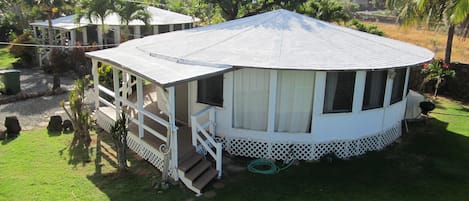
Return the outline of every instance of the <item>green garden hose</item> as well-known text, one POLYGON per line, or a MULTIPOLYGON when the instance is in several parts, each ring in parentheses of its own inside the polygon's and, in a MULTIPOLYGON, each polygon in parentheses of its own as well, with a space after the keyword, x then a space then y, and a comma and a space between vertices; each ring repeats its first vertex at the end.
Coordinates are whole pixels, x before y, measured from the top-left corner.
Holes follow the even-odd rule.
POLYGON ((250 162, 247 167, 250 172, 268 175, 275 174, 276 174, 281 171, 286 169, 292 165, 294 161, 295 160, 292 160, 285 164, 284 166, 280 167, 278 166, 273 162, 269 160, 265 159, 257 159, 250 162), (267 167, 266 169, 262 168, 263 169, 257 168, 259 167, 267 167))

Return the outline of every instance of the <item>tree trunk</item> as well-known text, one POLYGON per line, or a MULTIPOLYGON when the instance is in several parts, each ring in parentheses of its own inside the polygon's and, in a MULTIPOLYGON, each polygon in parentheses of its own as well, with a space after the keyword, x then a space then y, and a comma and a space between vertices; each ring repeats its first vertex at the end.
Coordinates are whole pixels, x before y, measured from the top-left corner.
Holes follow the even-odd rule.
POLYGON ((455 29, 455 25, 451 24, 448 30, 447 42, 446 46, 445 55, 445 63, 450 64, 451 60, 452 46, 454 34, 455 29))
POLYGON ((54 69, 53 76, 53 88, 51 89, 55 90, 60 88, 61 86, 60 77, 58 71, 57 73, 57 69, 54 69))
POLYGON ((49 11, 48 16, 48 35, 49 45, 54 45, 53 29, 52 24, 52 19, 51 21, 52 15, 52 11, 49 11))

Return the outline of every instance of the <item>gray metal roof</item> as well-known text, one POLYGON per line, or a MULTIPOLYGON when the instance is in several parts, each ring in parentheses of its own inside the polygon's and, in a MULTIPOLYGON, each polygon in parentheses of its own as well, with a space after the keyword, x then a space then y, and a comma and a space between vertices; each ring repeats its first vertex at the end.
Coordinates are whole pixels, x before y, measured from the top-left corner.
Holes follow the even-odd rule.
MULTIPOLYGON (((149 24, 152 25, 158 25, 181 24, 199 22, 201 19, 194 17, 158 8, 150 6, 146 7, 146 9, 151 17, 149 24)), ((101 25, 101 21, 97 18, 92 18, 91 21, 85 17, 82 17, 78 23, 76 20, 76 15, 66 16, 57 18, 52 20, 52 27, 59 29, 64 29, 69 30, 74 29, 92 24, 97 25, 101 25)), ((104 19, 105 25, 122 25, 121 19, 116 13, 112 13, 104 19)), ((40 21, 31 23, 29 24, 33 26, 37 26, 48 27, 48 21, 40 21)), ((139 20, 134 20, 129 22, 129 26, 141 26, 145 25, 143 21, 139 20)))
MULTIPOLYGON (((106 50, 87 53, 90 57, 116 61, 132 70, 139 70, 136 63, 146 63, 149 69, 152 62, 164 62, 166 66, 153 67, 171 69, 181 65, 187 65, 183 69, 195 71, 201 66, 214 66, 228 68, 234 66, 252 68, 311 70, 355 70, 382 69, 416 65, 429 61, 434 57, 434 53, 424 48, 391 39, 370 34, 339 26, 285 10, 281 9, 262 14, 235 20, 215 25, 151 36, 123 43, 118 47, 106 50), (135 55, 143 54, 147 56, 124 59, 117 58, 127 55, 135 55)), ((187 76, 185 72, 178 72, 178 74, 164 75, 174 81, 180 81, 187 76)), ((155 81, 159 83, 165 83, 158 81, 155 76, 155 81)), ((205 73, 214 73, 212 70, 205 73)))

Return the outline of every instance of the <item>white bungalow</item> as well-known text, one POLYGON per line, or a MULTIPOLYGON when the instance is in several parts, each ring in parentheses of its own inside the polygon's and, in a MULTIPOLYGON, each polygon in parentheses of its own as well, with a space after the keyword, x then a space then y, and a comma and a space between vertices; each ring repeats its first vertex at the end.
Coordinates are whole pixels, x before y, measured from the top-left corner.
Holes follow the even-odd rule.
MULTIPOLYGON (((101 28, 101 22, 98 18, 90 20, 83 16, 77 23, 76 15, 60 17, 52 20, 52 26, 56 35, 55 39, 63 45, 75 45, 77 41, 84 45, 92 44, 94 42, 102 46, 104 40, 106 40, 108 44, 119 44, 121 40, 121 33, 120 29, 123 25, 118 14, 113 13, 105 18, 104 23, 107 28, 106 38, 102 39, 101 28)), ((145 29, 144 21, 138 20, 134 20, 129 23, 130 34, 127 38, 132 39, 150 35, 192 28, 200 19, 162 9, 150 6, 147 6, 147 10, 151 17, 149 23, 150 29, 145 29)), ((39 39, 44 45, 47 41, 47 37, 45 36, 48 32, 48 21, 31 22, 30 24, 33 28, 34 33, 34 37, 39 39)))
POLYGON ((92 60, 94 80, 98 80, 97 68, 100 62, 114 66, 114 89, 108 89, 95 82, 96 106, 96 120, 101 127, 108 129, 123 108, 131 115, 129 142, 128 146, 161 170, 168 168, 168 174, 176 180, 181 179, 189 188, 198 193, 213 177, 222 175, 222 150, 233 155, 281 160, 288 159, 317 160, 325 154, 333 153, 342 158, 363 154, 368 151, 381 149, 396 140, 401 134, 401 122, 404 117, 410 68, 431 60, 435 54, 426 49, 394 40, 334 25, 285 10, 278 10, 210 26, 152 36, 127 42, 115 48, 87 53, 92 60), (208 154, 215 162, 214 168, 193 150, 208 154), (161 153, 160 148, 169 148, 169 166, 164 166, 166 150, 161 153), (98 95, 106 94, 114 98, 110 103, 98 95))

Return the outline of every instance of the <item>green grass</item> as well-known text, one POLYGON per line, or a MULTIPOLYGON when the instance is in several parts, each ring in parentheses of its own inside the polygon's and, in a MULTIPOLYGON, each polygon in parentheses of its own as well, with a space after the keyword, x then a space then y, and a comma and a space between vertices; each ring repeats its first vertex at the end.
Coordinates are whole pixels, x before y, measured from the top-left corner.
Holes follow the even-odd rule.
MULTIPOLYGON (((444 201, 468 200, 469 186, 469 124, 465 123, 469 118, 462 115, 469 115, 468 107, 443 99, 439 99, 438 109, 434 112, 461 115, 456 116, 437 114, 431 114, 436 118, 410 124, 410 133, 404 134, 400 142, 391 146, 380 152, 370 152, 365 155, 342 161, 336 161, 331 164, 302 162, 276 175, 258 175, 246 171, 236 172, 228 171, 220 182, 225 184, 220 188, 209 187, 208 191, 213 191, 217 194, 211 198, 203 197, 197 198, 185 189, 172 185, 169 190, 159 192, 151 187, 151 183, 158 180, 151 177, 160 175, 153 167, 131 155, 131 171, 127 176, 119 177, 112 173, 116 170, 113 166, 106 141, 101 143, 106 147, 97 153, 103 153, 102 162, 102 174, 95 174, 96 147, 91 149, 91 162, 81 163, 84 156, 71 158, 76 152, 69 152, 70 135, 50 136, 42 129, 24 133, 16 139, 0 146, 0 200, 234 200, 266 200, 365 201, 371 200, 382 201, 413 201, 417 200, 444 201)), ((235 163, 245 167, 250 159, 234 158, 235 163)))
POLYGON ((12 67, 12 63, 16 62, 18 59, 10 55, 8 50, 7 47, 0 47, 0 69, 5 69, 10 68, 12 67))
MULTIPOLYGON (((44 200, 48 201, 57 200, 154 200, 162 194, 152 188, 152 183, 158 180, 159 174, 156 169, 141 159, 137 159, 135 155, 129 154, 131 167, 129 174, 122 176, 115 175, 115 153, 105 140, 100 141, 102 146, 101 151, 97 152, 95 145, 88 150, 84 149, 70 149, 72 134, 49 135, 45 129, 31 131, 25 131, 16 139, 0 144, 0 200, 11 201, 44 200), (101 159, 100 166, 95 166, 97 159, 101 159), (102 174, 95 174, 99 167, 102 174), (101 157, 97 157, 96 152, 100 153, 101 157)), ((180 200, 181 195, 192 196, 188 193, 183 193, 175 187, 164 193, 166 199, 180 200)), ((93 143, 96 144, 96 134, 93 143)))

